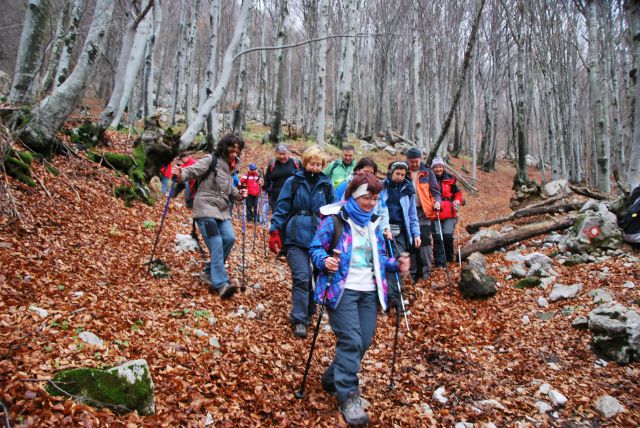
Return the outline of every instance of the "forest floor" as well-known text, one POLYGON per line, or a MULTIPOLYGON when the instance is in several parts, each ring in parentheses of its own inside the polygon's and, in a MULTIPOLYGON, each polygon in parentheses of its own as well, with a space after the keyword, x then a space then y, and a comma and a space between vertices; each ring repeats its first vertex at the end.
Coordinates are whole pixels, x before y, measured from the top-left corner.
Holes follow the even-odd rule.
MULTIPOLYGON (((54 176, 38 163, 33 168, 39 184, 32 189, 9 178, 7 183, 21 221, 0 217, 0 399, 7 404, 12 426, 169 426, 337 426, 336 401, 322 390, 319 377, 332 358, 335 338, 323 321, 303 401, 293 396, 301 380, 311 339, 295 339, 289 326, 290 278, 286 262, 276 260, 264 247, 265 231, 246 227, 247 291, 222 302, 195 275, 203 266, 198 252, 177 254, 173 249, 176 233, 190 234, 191 222, 181 199, 171 203, 156 253, 171 269, 171 278, 155 279, 148 277, 146 267, 165 203, 151 207, 137 202, 130 209, 112 194, 125 178, 80 156, 54 157, 51 162, 62 174, 54 176), (143 417, 134 414, 120 415, 47 394, 45 384, 58 370, 81 366, 110 367, 139 357, 148 361, 155 386, 156 415, 143 417), (106 343, 100 348, 82 343, 77 334, 90 330, 106 343), (43 319, 31 306, 45 309, 49 314, 43 319)), ((572 320, 596 307, 587 292, 606 287, 620 303, 637 307, 640 288, 623 288, 624 281, 640 282, 640 266, 622 256, 569 268, 554 262, 558 284, 584 283, 580 296, 540 309, 535 300, 550 293, 541 287, 519 290, 506 278, 511 269, 503 251, 488 255, 489 273, 499 279, 499 291, 492 299, 463 300, 455 286, 448 285, 444 269, 435 270, 431 279, 405 286, 409 302, 411 334, 401 325, 394 390, 387 390, 396 317, 380 313, 375 339, 362 364, 361 385, 363 396, 371 402, 372 426, 451 426, 460 421, 501 426, 640 426, 640 365, 595 364, 598 358, 589 348, 590 332, 571 328, 572 320), (546 399, 538 390, 546 382, 568 398, 567 404, 548 415, 540 414, 534 403, 546 399), (613 419, 604 420, 594 408, 595 399, 605 394, 616 397, 627 409, 613 419), (449 402, 441 404, 432 395, 441 386, 449 402)), ((495 173, 478 172, 478 195, 467 195, 461 224, 508 214, 514 167, 500 160, 495 173)), ((264 167, 273 152, 249 136, 242 167, 253 161, 264 167)), ((242 237, 240 220, 233 218, 237 239, 228 264, 231 278, 240 281, 242 237)), ((129 151, 131 144, 122 134, 110 133, 114 147, 129 151)), ((543 250, 541 238, 522 243, 524 253, 543 250)), ((459 274, 458 264, 448 265, 455 284, 459 274)), ((305 142, 293 142, 295 152, 301 153, 305 142)), ((383 165, 393 157, 376 155, 383 165)), ((458 169, 469 161, 453 159, 458 169)), ((625 253, 640 256, 625 246, 625 253)))

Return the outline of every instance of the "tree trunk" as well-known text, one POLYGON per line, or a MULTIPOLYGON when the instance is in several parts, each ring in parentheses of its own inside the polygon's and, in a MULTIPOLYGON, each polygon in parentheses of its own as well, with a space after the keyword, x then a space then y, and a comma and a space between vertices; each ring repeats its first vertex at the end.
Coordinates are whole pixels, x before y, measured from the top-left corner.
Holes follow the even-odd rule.
POLYGON ((85 43, 77 64, 72 72, 62 85, 54 89, 52 93, 41 102, 32 119, 20 133, 20 137, 31 147, 38 152, 44 153, 53 151, 53 143, 56 132, 79 103, 83 96, 94 67, 100 57, 102 42, 109 28, 114 4, 113 0, 98 0, 85 43))
POLYGON ((208 116, 221 99, 229 82, 233 65, 233 54, 239 44, 248 13, 252 1, 248 0, 244 0, 242 6, 234 31, 231 41, 225 53, 221 75, 217 85, 209 96, 206 102, 199 110, 194 120, 189 126, 180 138, 180 150, 184 150, 192 144, 197 134, 203 127, 208 116))
MULTIPOLYGON (((122 117, 132 95, 140 70, 143 60, 149 36, 152 31, 152 26, 153 20, 151 15, 147 14, 138 27, 135 35, 133 45, 130 50, 130 54, 124 78, 124 83, 118 107, 114 112, 114 118, 110 125, 112 127, 117 128, 120 124, 122 117)), ((129 114, 133 114, 135 117, 135 113, 129 110, 129 114)))
POLYGON ((77 37, 78 26, 79 26, 82 13, 85 7, 86 0, 74 0, 69 25, 64 40, 64 48, 61 53, 57 66, 55 74, 54 83, 56 87, 61 85, 66 78, 69 72, 69 67, 70 61, 77 37))
POLYGON ((176 116, 180 108, 179 104, 181 99, 179 97, 180 91, 184 57, 183 52, 185 48, 186 38, 184 35, 186 34, 186 28, 188 17, 187 8, 182 6, 179 24, 179 38, 174 67, 174 77, 171 110, 171 116, 170 121, 171 125, 176 125, 176 116))
POLYGON ((470 133, 472 157, 472 170, 471 172, 474 183, 477 178, 477 143, 478 139, 477 132, 477 111, 479 107, 476 83, 477 75, 476 71, 478 66, 478 59, 476 58, 473 64, 473 67, 471 75, 472 97, 471 102, 471 129, 470 133))
POLYGON ((413 93, 413 110, 415 119, 414 122, 414 140, 417 147, 421 147, 426 146, 425 132, 423 128, 423 116, 420 77, 421 55, 419 20, 418 14, 421 7, 418 0, 414 0, 412 6, 412 47, 413 93))
POLYGON ((611 188, 610 181, 610 159, 609 155, 610 149, 609 139, 605 132, 605 108, 602 97, 600 83, 598 76, 598 58, 599 54, 597 32, 598 21, 597 10, 597 4, 595 0, 588 0, 588 20, 587 20, 589 35, 589 83, 591 104, 591 108, 593 116, 593 129, 595 141, 597 168, 597 179, 598 189, 603 192, 610 192, 611 188))
POLYGON ((155 60, 155 51, 157 46, 156 42, 159 38, 162 22, 162 7, 161 0, 156 0, 153 10, 153 29, 149 33, 149 37, 147 45, 147 53, 145 57, 145 74, 143 79, 144 113, 145 118, 153 115, 155 111, 154 106, 154 102, 156 95, 160 88, 154 87, 156 73, 155 60))
MULTIPOLYGON (((341 146, 343 142, 347 140, 347 123, 352 96, 352 83, 356 38, 354 37, 343 38, 341 60, 339 70, 340 74, 339 79, 339 103, 337 120, 334 129, 334 139, 338 146, 341 146)), ((358 0, 348 0, 345 4, 346 11, 347 31, 350 34, 355 34, 357 30, 356 23, 356 18, 358 7, 358 0)))
MULTIPOLYGON (((199 109, 206 103, 208 96, 213 90, 213 84, 217 76, 218 44, 218 36, 220 20, 221 0, 212 0, 210 5, 209 18, 211 32, 209 40, 209 56, 208 63, 205 75, 204 91, 201 92, 201 98, 199 104, 199 109)), ((216 138, 218 126, 217 116, 217 112, 214 106, 206 121, 207 125, 207 136, 209 148, 213 150, 213 144, 216 138)))
POLYGON ((458 82, 454 85, 455 89, 455 93, 448 113, 439 135, 435 143, 434 147, 431 148, 427 161, 430 164, 447 134, 455 109, 459 101, 466 76, 466 73, 471 60, 472 52, 476 40, 477 32, 485 2, 485 0, 480 0, 473 23, 468 41, 458 82))
POLYGON ((54 37, 53 44, 49 58, 49 63, 45 75, 42 80, 39 91, 41 96, 47 93, 52 86, 55 77, 56 71, 64 45, 65 39, 65 35, 68 29, 71 15, 71 0, 65 0, 60 12, 60 16, 56 28, 56 32, 54 37))
POLYGON ((51 6, 49 0, 29 0, 17 55, 14 77, 8 100, 12 103, 20 105, 33 103, 37 84, 35 78, 42 64, 42 55, 46 32, 47 22, 50 16, 50 10, 51 6))
POLYGON ((517 116, 516 124, 517 140, 517 161, 518 166, 514 187, 518 187, 529 183, 526 158, 528 151, 527 134, 528 128, 526 124, 525 95, 524 68, 525 70, 525 44, 523 26, 523 22, 525 18, 525 14, 523 0, 518 0, 517 35, 517 68, 516 72, 517 92, 516 112, 517 116))
POLYGON ((189 33, 188 32, 186 51, 184 65, 184 79, 185 109, 186 123, 190 124, 192 120, 193 110, 193 76, 192 69, 196 68, 192 64, 193 53, 195 49, 196 41, 196 35, 197 27, 200 15, 200 10, 201 0, 195 0, 189 33))
POLYGON ((329 9, 328 0, 319 0, 319 16, 318 37, 322 39, 319 43, 318 50, 317 92, 316 123, 316 141, 321 147, 325 145, 326 97, 326 71, 327 49, 327 40, 323 38, 328 35, 329 9))
POLYGON ((102 112, 97 126, 99 136, 101 136, 108 126, 114 120, 124 92, 130 54, 134 41, 138 26, 153 4, 153 0, 147 0, 145 8, 138 14, 135 6, 136 0, 126 0, 126 8, 129 14, 129 18, 122 42, 121 50, 116 69, 116 74, 114 80, 114 88, 106 108, 102 112))
POLYGON ((475 252, 487 253, 499 248, 503 247, 543 234, 553 231, 566 229, 570 227, 575 223, 576 215, 569 215, 567 216, 528 225, 503 233, 495 237, 490 238, 486 238, 477 242, 464 246, 461 251, 461 256, 463 260, 475 252))
MULTIPOLYGON (((271 129, 268 140, 275 144, 280 141, 282 118, 283 120, 284 106, 283 98, 284 90, 284 78, 286 70, 286 50, 282 49, 277 49, 275 57, 275 62, 277 69, 275 87, 275 102, 273 116, 271 123, 271 129)), ((286 44, 289 26, 289 19, 288 0, 281 0, 280 6, 278 32, 276 46, 280 47, 286 44)))
MULTIPOLYGON (((246 113, 246 107, 245 103, 247 88, 246 89, 247 79, 247 56, 243 55, 240 59, 240 63, 238 73, 238 78, 237 89, 235 97, 235 106, 234 119, 232 127, 232 132, 239 135, 243 128, 244 124, 244 117, 246 113)), ((245 25, 241 41, 241 51, 249 50, 250 40, 250 27, 245 25)))
MULTIPOLYGON (((630 151, 628 168, 626 174, 626 181, 630 189, 633 189, 640 184, 640 81, 638 73, 640 71, 635 67, 636 72, 635 87, 635 104, 633 120, 633 130, 630 151)), ((636 60, 640 59, 640 2, 636 1, 628 0, 624 3, 628 11, 628 17, 631 34, 633 53, 636 60)))

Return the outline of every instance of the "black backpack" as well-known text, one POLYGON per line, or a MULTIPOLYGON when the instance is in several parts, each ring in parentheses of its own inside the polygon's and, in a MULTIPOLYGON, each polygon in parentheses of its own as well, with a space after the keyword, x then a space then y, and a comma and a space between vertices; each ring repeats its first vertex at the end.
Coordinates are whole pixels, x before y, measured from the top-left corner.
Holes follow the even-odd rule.
POLYGON ((630 235, 640 233, 640 186, 637 186, 632 192, 630 196, 630 204, 626 213, 623 218, 619 221, 619 225, 623 230, 625 234, 630 235))

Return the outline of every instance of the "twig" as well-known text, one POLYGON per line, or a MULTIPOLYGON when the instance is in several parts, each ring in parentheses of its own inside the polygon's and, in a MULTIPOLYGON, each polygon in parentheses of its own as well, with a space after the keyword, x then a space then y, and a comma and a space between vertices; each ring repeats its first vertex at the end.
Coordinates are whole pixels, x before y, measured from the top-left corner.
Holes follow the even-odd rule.
POLYGON ((1 406, 5 415, 5 424, 7 428, 11 428, 11 426, 9 416, 9 411, 7 407, 3 401, 0 401, 0 408, 1 406))
POLYGON ((43 188, 50 199, 52 198, 52 195, 44 184, 43 180, 37 176, 35 174, 34 177, 38 182, 42 188, 43 188))

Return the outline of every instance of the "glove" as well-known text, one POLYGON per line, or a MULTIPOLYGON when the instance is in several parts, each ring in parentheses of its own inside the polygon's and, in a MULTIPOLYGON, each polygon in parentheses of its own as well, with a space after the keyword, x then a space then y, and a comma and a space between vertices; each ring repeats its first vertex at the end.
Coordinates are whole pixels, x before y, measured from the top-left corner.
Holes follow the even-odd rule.
POLYGON ((269 247, 272 252, 276 254, 278 254, 282 248, 282 244, 279 232, 278 230, 274 230, 274 231, 270 233, 269 243, 269 247))

